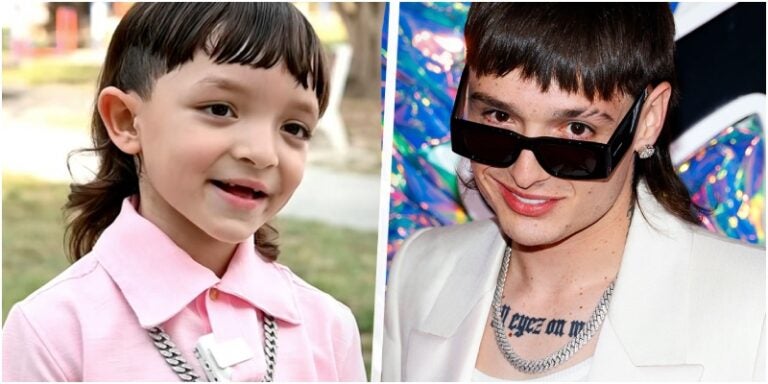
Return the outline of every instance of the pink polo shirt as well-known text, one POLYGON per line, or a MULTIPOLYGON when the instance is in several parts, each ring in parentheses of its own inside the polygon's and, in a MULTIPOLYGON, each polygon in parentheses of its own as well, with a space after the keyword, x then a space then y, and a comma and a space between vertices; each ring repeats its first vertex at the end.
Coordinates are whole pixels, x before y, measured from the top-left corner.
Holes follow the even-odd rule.
POLYGON ((152 344, 146 329, 160 325, 204 381, 203 371, 193 354, 193 349, 199 337, 212 332, 219 342, 241 337, 254 353, 254 357, 232 366, 233 381, 259 381, 265 373, 262 320, 264 311, 273 316, 279 328, 274 381, 366 381, 359 335, 354 317, 347 307, 298 278, 288 268, 262 258, 255 250, 251 239, 239 244, 223 278, 197 263, 160 230, 137 213, 127 198, 118 217, 103 233, 91 252, 48 283, 12 308, 3 329, 3 381, 180 381, 152 344))

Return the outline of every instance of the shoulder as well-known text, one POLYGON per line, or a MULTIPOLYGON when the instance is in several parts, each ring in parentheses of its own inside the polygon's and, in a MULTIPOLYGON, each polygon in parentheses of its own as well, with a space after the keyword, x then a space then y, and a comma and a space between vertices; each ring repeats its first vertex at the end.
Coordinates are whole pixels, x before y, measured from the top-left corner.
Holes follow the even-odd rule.
POLYGON ((112 294, 116 289, 110 277, 101 266, 94 254, 88 254, 70 266, 54 278, 32 293, 28 297, 16 304, 31 320, 43 322, 49 321, 57 324, 69 317, 76 317, 82 306, 86 305, 90 307, 98 306, 112 294))
POLYGON ((500 238, 500 232, 496 223, 490 220, 481 220, 462 224, 440 227, 432 227, 419 230, 409 237, 402 245, 392 262, 392 268, 401 271, 432 270, 450 268, 460 259, 475 254, 471 251, 480 245, 492 243, 496 239, 500 238))
POLYGON ((86 336, 87 328, 84 324, 95 319, 103 319, 104 314, 109 314, 113 308, 108 303, 115 303, 110 298, 120 293, 104 270, 100 267, 95 257, 86 256, 69 267, 60 274, 24 299, 14 305, 8 315, 3 328, 3 361, 14 368, 4 373, 4 378, 11 378, 60 381, 65 380, 78 380, 82 363, 82 346, 86 336))
POLYGON ((349 307, 333 297, 311 285, 293 273, 288 267, 275 263, 276 267, 290 280, 295 300, 300 312, 302 332, 305 336, 305 347, 322 357, 324 364, 329 364, 335 374, 324 378, 326 380, 350 380, 359 381, 365 379, 361 350, 360 335, 355 317, 349 307))
POLYGON ((708 296, 712 299, 719 299, 724 302, 733 301, 736 297, 738 302, 752 301, 756 307, 765 309, 765 277, 766 258, 764 249, 735 240, 711 233, 705 229, 696 227, 691 229, 692 237, 690 263, 690 269, 693 279, 691 286, 693 290, 704 291, 713 291, 708 296))
POLYGON ((302 322, 307 323, 324 324, 335 329, 328 329, 337 332, 343 332, 352 328, 357 329, 356 321, 349 307, 329 294, 313 286, 295 274, 287 267, 276 262, 275 265, 278 269, 289 281, 298 306, 301 310, 302 322))
POLYGON ((457 287, 466 284, 472 285, 483 279, 488 272, 489 266, 494 265, 496 259, 503 251, 505 243, 497 224, 489 219, 464 224, 420 230, 406 240, 391 262, 387 280, 387 312, 396 307, 400 308, 404 317, 411 319, 426 317, 430 310, 445 287, 452 286, 457 287))
POLYGON ((725 262, 733 268, 737 268, 763 273, 765 272, 761 267, 765 265, 765 251, 763 248, 734 239, 713 233, 701 227, 693 227, 691 230, 693 237, 692 245, 694 254, 700 254, 701 256, 693 258, 694 262, 705 263, 723 263, 725 262))
POLYGON ((713 234, 701 228, 693 228, 689 270, 689 331, 692 355, 703 361, 708 368, 707 377, 719 379, 748 378, 765 361, 757 351, 765 348, 766 282, 764 250, 747 244, 713 234), (727 363, 722 360, 723 355, 730 356, 727 363))
POLYGON ((753 294, 758 290, 764 294, 765 278, 765 250, 740 241, 710 232, 706 228, 682 221, 664 209, 647 190, 647 186, 643 185, 638 192, 638 204, 642 203, 641 215, 634 216, 629 232, 637 234, 631 247, 643 253, 654 247, 666 256, 655 260, 664 263, 664 257, 680 260, 682 256, 687 264, 687 273, 692 279, 688 286, 691 292, 709 292, 707 296, 714 299, 738 292, 751 292, 750 296, 761 296, 753 294))
POLYGON ((751 318, 762 318, 765 313, 765 253, 764 249, 708 231, 706 228, 680 220, 659 207, 652 207, 648 216, 655 230, 647 232, 640 240, 654 244, 636 243, 636 249, 648 250, 655 246, 662 254, 663 258, 645 257, 661 265, 666 262, 664 258, 676 260, 686 266, 677 273, 674 278, 681 279, 687 275, 687 288, 690 299, 695 304, 693 312, 705 314, 723 313, 738 314, 751 318))

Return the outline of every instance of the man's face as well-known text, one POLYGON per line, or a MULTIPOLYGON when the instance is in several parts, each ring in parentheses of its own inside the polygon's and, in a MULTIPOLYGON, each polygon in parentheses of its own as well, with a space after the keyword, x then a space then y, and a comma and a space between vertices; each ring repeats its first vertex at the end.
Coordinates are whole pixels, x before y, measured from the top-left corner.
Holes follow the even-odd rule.
MULTIPOLYGON (((473 161, 472 168, 476 182, 484 198, 494 211, 504 232, 518 245, 533 247, 550 246, 572 237, 597 239, 603 231, 614 229, 617 220, 626 219, 631 197, 633 154, 628 152, 608 178, 600 180, 578 181, 557 178, 546 173, 530 151, 524 149, 517 160, 508 168, 494 168, 473 161)), ((553 84, 547 92, 542 92, 538 81, 521 79, 519 69, 503 77, 485 76, 478 78, 472 71, 468 84, 465 119, 510 130, 528 137, 546 136, 603 143, 607 142, 634 101, 631 96, 619 95, 608 101, 597 99, 591 101, 582 94, 569 94, 553 84)))

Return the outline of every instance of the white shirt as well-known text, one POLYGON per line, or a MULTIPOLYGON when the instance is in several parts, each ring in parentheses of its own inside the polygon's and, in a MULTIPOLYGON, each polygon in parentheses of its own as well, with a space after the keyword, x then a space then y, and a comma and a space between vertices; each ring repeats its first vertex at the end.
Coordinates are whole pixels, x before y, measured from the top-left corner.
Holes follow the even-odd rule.
MULTIPOLYGON (((592 359, 591 357, 573 366, 563 370, 555 372, 549 375, 520 381, 541 382, 550 382, 554 381, 559 382, 574 382, 587 381, 589 371, 592 364, 592 359)), ((487 375, 475 368, 470 381, 477 382, 498 382, 511 381, 487 375)))

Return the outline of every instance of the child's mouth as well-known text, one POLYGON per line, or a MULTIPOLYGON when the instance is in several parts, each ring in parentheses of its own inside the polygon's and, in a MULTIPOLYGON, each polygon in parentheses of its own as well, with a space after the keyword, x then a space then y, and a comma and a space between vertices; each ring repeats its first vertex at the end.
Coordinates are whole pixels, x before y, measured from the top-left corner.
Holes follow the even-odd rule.
POLYGON ((217 180, 212 180, 212 184, 218 188, 228 193, 244 199, 255 200, 267 197, 266 193, 260 190, 254 189, 250 187, 237 184, 229 183, 217 180))

